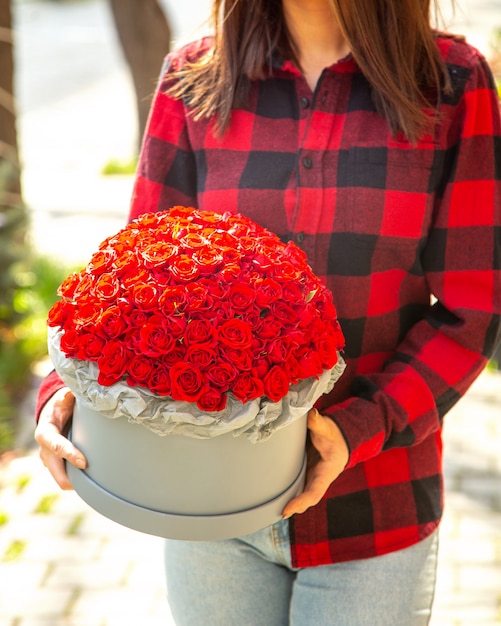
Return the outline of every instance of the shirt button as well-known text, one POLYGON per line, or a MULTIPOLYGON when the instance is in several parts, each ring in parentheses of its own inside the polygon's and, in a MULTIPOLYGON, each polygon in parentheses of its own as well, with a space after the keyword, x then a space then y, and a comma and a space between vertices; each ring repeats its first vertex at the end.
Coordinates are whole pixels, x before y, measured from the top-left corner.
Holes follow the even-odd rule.
POLYGON ((302 97, 300 100, 300 104, 303 109, 304 109, 308 108, 310 103, 308 98, 306 97, 302 97))
POLYGON ((302 160, 302 162, 305 168, 307 169, 311 169, 313 165, 312 159, 309 157, 304 157, 302 160))
POLYGON ((297 244, 301 245, 303 243, 305 238, 305 234, 302 232, 298 232, 295 236, 295 240, 297 244))

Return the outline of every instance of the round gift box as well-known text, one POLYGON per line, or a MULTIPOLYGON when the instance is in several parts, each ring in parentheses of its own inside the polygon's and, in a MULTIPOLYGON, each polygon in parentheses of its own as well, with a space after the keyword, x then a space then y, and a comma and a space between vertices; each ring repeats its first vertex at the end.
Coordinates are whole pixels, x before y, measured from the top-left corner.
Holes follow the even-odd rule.
POLYGON ((77 400, 70 436, 73 442, 87 457, 88 468, 80 470, 68 463, 67 470, 70 481, 80 497, 101 514, 127 527, 150 534, 173 539, 192 540, 214 540, 246 535, 279 521, 284 505, 303 489, 305 476, 306 415, 277 430, 267 439, 254 443, 243 437, 231 433, 205 439, 173 434, 160 436, 137 424, 131 423, 125 418, 108 419, 77 400))

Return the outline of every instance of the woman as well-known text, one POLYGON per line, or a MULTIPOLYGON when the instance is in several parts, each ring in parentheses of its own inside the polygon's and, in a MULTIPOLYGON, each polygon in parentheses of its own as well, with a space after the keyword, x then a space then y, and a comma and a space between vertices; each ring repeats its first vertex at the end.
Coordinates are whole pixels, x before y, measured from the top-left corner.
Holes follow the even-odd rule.
MULTIPOLYGON (((484 368, 499 339, 501 312, 500 174, 501 120, 492 77, 481 55, 458 38, 438 34, 430 29, 430 0, 214 0, 215 37, 188 46, 170 56, 151 109, 129 217, 182 204, 209 210, 240 212, 302 247, 315 271, 332 290, 346 341, 347 370, 338 384, 309 414, 310 470, 305 492, 286 505, 282 522, 248 537, 220 542, 167 542, 166 557, 169 600, 177 624, 316 625, 320 624, 405 626, 429 623, 436 565, 437 530, 442 512, 441 427, 443 417, 484 368)), ((42 458, 61 486, 69 488, 62 459, 85 467, 85 459, 62 435, 71 415, 73 399, 54 374, 41 387, 39 404, 42 409, 37 435, 42 458)))

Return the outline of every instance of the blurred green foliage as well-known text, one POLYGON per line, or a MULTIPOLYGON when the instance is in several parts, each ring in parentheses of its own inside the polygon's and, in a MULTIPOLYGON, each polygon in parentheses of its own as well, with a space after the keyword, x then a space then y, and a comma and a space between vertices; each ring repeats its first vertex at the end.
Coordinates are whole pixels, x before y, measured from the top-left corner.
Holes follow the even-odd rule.
MULTIPOLYGON (((15 442, 16 426, 20 404, 32 384, 33 378, 32 366, 47 355, 47 328, 46 324, 47 312, 57 298, 57 288, 70 270, 63 267, 59 261, 33 254, 25 243, 22 258, 5 267, 5 271, 0 271, 2 282, 6 283, 6 274, 11 275, 7 290, 2 288, 0 326, 0 453, 11 448, 15 442)), ((0 246, 2 246, 2 231, 0 227, 0 246)))

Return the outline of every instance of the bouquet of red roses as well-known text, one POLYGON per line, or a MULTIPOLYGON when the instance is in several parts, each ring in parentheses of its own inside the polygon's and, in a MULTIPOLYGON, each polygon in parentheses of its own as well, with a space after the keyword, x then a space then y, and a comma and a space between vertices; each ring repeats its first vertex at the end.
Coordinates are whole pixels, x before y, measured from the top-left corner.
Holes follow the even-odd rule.
POLYGON ((49 348, 57 370, 73 391, 105 409, 110 409, 110 398, 119 399, 121 413, 125 398, 129 419, 141 421, 139 416, 149 414, 145 421, 156 421, 155 431, 169 431, 167 412, 178 423, 189 413, 198 423, 221 422, 222 415, 236 412, 232 407, 257 401, 269 404, 283 401, 302 381, 322 381, 321 389, 314 389, 317 396, 325 392, 344 368, 339 353, 344 343, 330 291, 314 275, 303 252, 292 242, 283 243, 278 237, 239 214, 220 214, 175 206, 167 212, 145 214, 102 243, 85 268, 69 276, 58 289, 60 299, 49 312, 48 323, 51 328, 49 348), (164 401, 151 412, 151 399, 164 401))

